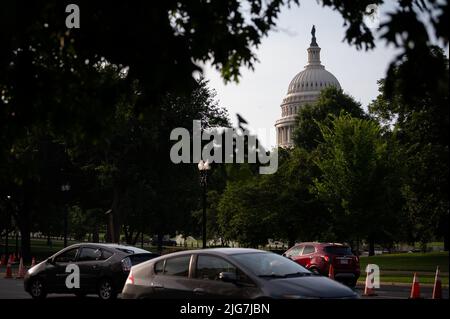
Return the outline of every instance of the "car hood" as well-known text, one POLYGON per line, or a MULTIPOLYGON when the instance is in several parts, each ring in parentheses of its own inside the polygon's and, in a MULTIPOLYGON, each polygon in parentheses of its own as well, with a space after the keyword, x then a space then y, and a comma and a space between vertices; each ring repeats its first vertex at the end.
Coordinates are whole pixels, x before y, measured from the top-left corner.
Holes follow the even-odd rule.
POLYGON ((27 270, 27 273, 30 275, 32 275, 42 271, 45 270, 47 261, 43 261, 39 263, 27 270))
POLYGON ((305 277, 295 277, 279 279, 268 279, 267 286, 274 290, 280 298, 288 296, 294 297, 296 296, 310 298, 354 298, 358 296, 355 292, 348 287, 335 281, 323 276, 309 276, 305 277))

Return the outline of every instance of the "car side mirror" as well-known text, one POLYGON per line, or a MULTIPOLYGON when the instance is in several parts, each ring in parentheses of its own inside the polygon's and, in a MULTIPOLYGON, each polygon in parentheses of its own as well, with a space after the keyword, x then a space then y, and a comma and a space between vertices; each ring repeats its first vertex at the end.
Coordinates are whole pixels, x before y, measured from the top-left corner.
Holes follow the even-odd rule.
POLYGON ((237 277, 235 273, 231 272, 221 272, 219 275, 219 279, 223 281, 224 282, 228 282, 235 283, 237 281, 237 277))

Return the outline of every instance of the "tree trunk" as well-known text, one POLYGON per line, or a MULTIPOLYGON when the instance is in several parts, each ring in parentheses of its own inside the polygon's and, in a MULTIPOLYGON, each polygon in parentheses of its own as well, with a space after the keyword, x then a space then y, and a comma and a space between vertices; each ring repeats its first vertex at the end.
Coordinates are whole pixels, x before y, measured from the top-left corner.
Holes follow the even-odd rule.
POLYGON ((119 186, 115 184, 114 189, 114 198, 112 208, 112 224, 111 226, 113 231, 112 234, 112 242, 117 243, 121 242, 120 241, 120 233, 122 225, 121 210, 121 195, 122 193, 119 186))
POLYGON ((369 244, 369 256, 374 256, 375 254, 375 242, 373 238, 371 236, 368 240, 369 244))
POLYGON ((163 242, 163 235, 162 233, 158 233, 158 253, 161 254, 162 254, 163 244, 162 246, 163 242))
MULTIPOLYGON (((27 263, 31 262, 31 240, 30 236, 31 216, 31 212, 26 204, 20 209, 22 210, 18 213, 17 220, 17 224, 21 234, 20 247, 21 255, 23 258, 23 262, 27 263)), ((26 198, 25 201, 26 203, 26 198)))
POLYGON ((360 253, 360 244, 359 237, 357 237, 356 242, 356 250, 357 256, 358 256, 362 255, 360 253))
POLYGON ((94 243, 98 243, 99 241, 99 237, 98 226, 96 222, 96 225, 94 227, 92 236, 92 240, 94 243))
POLYGON ((47 246, 51 247, 52 246, 51 237, 49 233, 47 235, 47 246))
POLYGON ((444 251, 449 251, 449 242, 448 229, 444 234, 444 251))
POLYGON ((288 247, 290 248, 294 246, 296 241, 294 237, 290 237, 289 239, 288 237, 288 247))

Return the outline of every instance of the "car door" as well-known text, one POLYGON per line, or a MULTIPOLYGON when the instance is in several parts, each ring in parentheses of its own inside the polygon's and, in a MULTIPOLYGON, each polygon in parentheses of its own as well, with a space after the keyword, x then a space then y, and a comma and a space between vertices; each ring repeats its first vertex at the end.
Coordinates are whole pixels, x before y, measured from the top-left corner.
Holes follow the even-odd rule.
POLYGON ((102 252, 100 248, 92 247, 82 247, 77 259, 77 264, 80 270, 80 290, 85 291, 95 291, 97 287, 98 280, 100 272, 100 267, 102 262, 102 252))
POLYGON ((178 256, 165 259, 163 264, 160 262, 155 265, 155 273, 149 284, 153 290, 153 296, 159 298, 171 298, 175 299, 184 298, 192 298, 192 292, 189 286, 189 276, 191 260, 191 254, 178 256), (161 272, 160 267, 164 267, 161 272))
POLYGON ((252 283, 245 273, 229 262, 221 257, 205 254, 198 254, 196 260, 195 265, 195 269, 192 280, 190 282, 194 298, 250 298, 254 293, 256 289, 256 285, 252 283), (220 274, 224 272, 236 274, 236 282, 225 282, 220 278, 220 274))
POLYGON ((47 281, 46 283, 49 291, 59 292, 63 292, 68 291, 66 284, 66 279, 70 272, 66 272, 67 265, 76 263, 76 259, 78 255, 79 247, 71 249, 62 252, 54 257, 47 265, 46 274, 47 272, 47 281))

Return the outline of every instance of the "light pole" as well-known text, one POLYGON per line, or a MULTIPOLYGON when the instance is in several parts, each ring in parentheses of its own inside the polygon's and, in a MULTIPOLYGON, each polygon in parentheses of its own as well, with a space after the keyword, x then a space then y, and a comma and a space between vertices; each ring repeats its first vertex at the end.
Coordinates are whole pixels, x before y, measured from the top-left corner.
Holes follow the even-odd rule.
POLYGON ((202 219, 202 248, 206 248, 206 189, 207 185, 208 171, 210 170, 210 166, 208 160, 205 163, 202 159, 198 164, 198 168, 200 173, 200 184, 202 187, 203 194, 202 195, 203 210, 202 219))
POLYGON ((8 195, 6 196, 8 205, 6 215, 7 213, 7 218, 5 227, 6 229, 5 248, 5 254, 8 259, 9 249, 9 229, 11 218, 12 205, 11 201, 11 197, 12 196, 8 195))
MULTIPOLYGON (((64 218, 64 247, 67 247, 67 242, 68 224, 68 213, 67 202, 66 200, 67 196, 65 196, 64 209, 65 209, 64 218)), ((69 191, 70 191, 71 187, 69 183, 67 183, 62 185, 61 186, 61 190, 63 193, 63 194, 69 191)))

